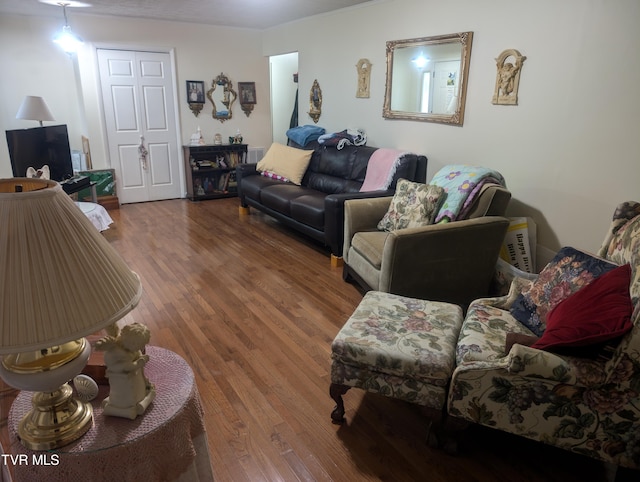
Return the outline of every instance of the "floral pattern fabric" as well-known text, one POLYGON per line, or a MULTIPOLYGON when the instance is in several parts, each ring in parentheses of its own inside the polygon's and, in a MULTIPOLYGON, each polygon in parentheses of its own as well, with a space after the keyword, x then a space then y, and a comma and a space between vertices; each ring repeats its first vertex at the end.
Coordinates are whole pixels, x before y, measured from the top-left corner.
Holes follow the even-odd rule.
POLYGON ((531 331, 512 317, 509 312, 495 307, 490 303, 495 302, 495 299, 483 299, 472 302, 468 309, 465 323, 463 324, 456 349, 456 360, 458 365, 463 362, 496 360, 505 356, 506 337, 508 333, 518 333, 532 335, 531 331))
POLYGON ((606 260, 595 257, 571 247, 565 247, 559 251, 552 261, 548 263, 528 290, 524 291, 514 302, 510 311, 514 317, 532 331, 536 335, 540 337, 545 330, 547 314, 562 301, 590 283, 599 276, 613 269, 616 265, 606 260))
POLYGON ((389 209, 377 226, 380 231, 392 231, 400 229, 419 227, 432 224, 437 210, 440 204, 444 190, 436 186, 409 181, 405 179, 399 179, 396 185, 396 190, 390 204, 389 209))
MULTIPOLYGON (((626 467, 640 469, 640 216, 629 218, 628 213, 639 206, 637 202, 619 206, 604 244, 599 254, 619 264, 629 263, 632 268, 630 292, 634 308, 632 316, 634 328, 622 338, 610 359, 573 357, 555 354, 516 344, 505 356, 497 341, 493 345, 487 341, 480 345, 483 353, 470 361, 469 350, 463 350, 453 375, 448 396, 448 411, 451 415, 626 467)), ((507 330, 511 327, 510 308, 515 298, 510 297, 476 301, 469 310, 461 331, 461 341, 474 325, 496 338, 488 328, 499 329, 501 323, 507 330)), ((572 268, 570 263, 565 265, 567 270, 572 268)))
POLYGON ((462 321, 462 309, 456 305, 416 299, 375 291, 367 293, 352 315, 342 328, 332 343, 332 359, 331 382, 358 388, 441 410, 446 400, 446 388, 455 365, 455 347, 462 321))

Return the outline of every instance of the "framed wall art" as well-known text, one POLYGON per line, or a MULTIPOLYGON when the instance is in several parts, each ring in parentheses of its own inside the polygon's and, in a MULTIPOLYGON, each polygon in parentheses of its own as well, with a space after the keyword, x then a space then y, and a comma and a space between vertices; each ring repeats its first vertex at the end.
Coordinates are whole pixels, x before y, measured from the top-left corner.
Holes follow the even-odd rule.
POLYGON ((241 107, 246 116, 249 117, 254 108, 254 107, 257 102, 256 95, 255 82, 238 82, 239 95, 241 107))
POLYGON ((238 82, 239 96, 241 104, 256 104, 256 93, 255 82, 238 82))
POLYGON ((204 105, 205 100, 204 81, 200 81, 186 80, 187 96, 187 101, 190 108, 196 117, 197 117, 204 105))

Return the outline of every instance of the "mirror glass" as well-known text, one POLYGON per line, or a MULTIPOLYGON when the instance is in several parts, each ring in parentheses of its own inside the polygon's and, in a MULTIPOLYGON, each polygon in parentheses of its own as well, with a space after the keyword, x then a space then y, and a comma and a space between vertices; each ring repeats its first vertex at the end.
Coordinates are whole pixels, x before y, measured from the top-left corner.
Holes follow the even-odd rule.
POLYGON ((391 41, 387 41, 387 73, 383 117, 390 119, 401 119, 443 123, 461 126, 463 124, 465 100, 473 32, 463 32, 455 34, 391 41))
POLYGON ((237 95, 232 86, 232 83, 227 76, 222 73, 212 80, 211 88, 207 92, 207 97, 213 106, 212 117, 223 122, 228 119, 232 119, 232 106, 237 97, 237 95))

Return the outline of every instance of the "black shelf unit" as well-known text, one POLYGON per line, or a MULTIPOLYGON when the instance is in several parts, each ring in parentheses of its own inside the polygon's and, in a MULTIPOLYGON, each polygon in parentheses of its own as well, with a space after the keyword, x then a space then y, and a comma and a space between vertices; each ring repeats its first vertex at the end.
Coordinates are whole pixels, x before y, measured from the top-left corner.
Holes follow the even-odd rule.
POLYGON ((187 189, 187 196, 191 201, 232 197, 237 196, 236 166, 247 162, 248 144, 226 144, 224 145, 193 145, 183 146, 187 189))

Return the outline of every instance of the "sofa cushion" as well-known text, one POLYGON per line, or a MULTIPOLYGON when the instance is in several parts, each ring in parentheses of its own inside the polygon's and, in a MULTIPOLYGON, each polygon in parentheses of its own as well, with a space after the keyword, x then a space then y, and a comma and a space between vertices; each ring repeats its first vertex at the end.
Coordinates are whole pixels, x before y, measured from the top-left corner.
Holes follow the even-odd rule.
POLYGON ((629 288, 631 276, 631 268, 627 263, 604 274, 557 305, 547 316, 547 326, 541 338, 532 347, 552 351, 568 347, 580 347, 597 344, 617 338, 632 329, 631 314, 633 307, 629 294, 629 288))
POLYGON ((456 350, 456 356, 457 364, 474 361, 490 361, 502 358, 507 355, 506 346, 507 335, 514 333, 531 336, 532 332, 512 316, 509 311, 498 308, 491 304, 496 300, 492 298, 474 300, 469 306, 460 334, 456 350))
POLYGON ((292 200, 309 193, 313 191, 288 183, 276 182, 278 183, 263 188, 260 193, 261 203, 266 207, 283 214, 290 216, 291 214, 291 209, 290 204, 292 200))
POLYGON ((308 171, 303 181, 303 185, 311 189, 324 193, 325 195, 345 192, 346 186, 348 185, 349 181, 343 178, 322 173, 319 173, 308 171))
POLYGON ((294 184, 300 185, 309 164, 313 151, 299 149, 287 146, 274 142, 269 149, 263 158, 258 162, 256 167, 258 171, 269 171, 287 178, 294 184))
POLYGON ((242 194, 247 198, 249 198, 262 203, 261 196, 261 191, 268 186, 281 185, 282 181, 267 177, 258 175, 250 175, 252 176, 243 177, 241 181, 242 185, 242 194))
POLYGON ((291 216, 294 220, 312 227, 320 231, 324 230, 325 194, 320 192, 307 192, 307 194, 292 199, 290 203, 290 208, 291 216))
POLYGON ((513 303, 510 310, 513 316, 527 327, 535 334, 539 336, 545 331, 547 315, 552 309, 569 296, 590 283, 599 276, 618 266, 608 261, 591 255, 571 247, 563 247, 545 267, 531 286, 520 294, 513 303))
MULTIPOLYGON (((318 148, 311 160, 301 185, 330 194, 359 192, 361 186, 364 179, 370 157, 378 148, 366 146, 352 146, 342 149, 331 147, 323 146, 318 148)), ((405 177, 415 177, 415 164, 412 171, 405 177)))
POLYGON ((397 182, 397 188, 392 199, 387 212, 377 226, 379 230, 390 231, 401 229, 419 227, 432 224, 439 205, 442 200, 444 191, 441 187, 425 184, 417 183, 403 179, 397 182))
POLYGON ((372 232, 368 231, 362 231, 355 234, 352 239, 351 247, 356 251, 372 265, 377 269, 380 270, 384 245, 388 236, 387 232, 376 231, 372 232))

